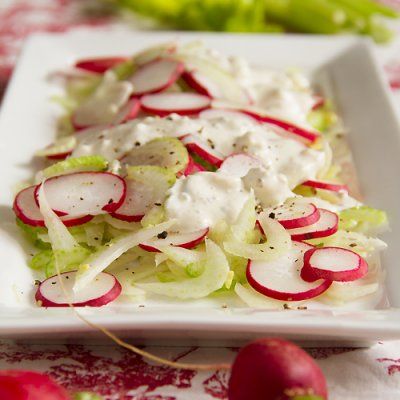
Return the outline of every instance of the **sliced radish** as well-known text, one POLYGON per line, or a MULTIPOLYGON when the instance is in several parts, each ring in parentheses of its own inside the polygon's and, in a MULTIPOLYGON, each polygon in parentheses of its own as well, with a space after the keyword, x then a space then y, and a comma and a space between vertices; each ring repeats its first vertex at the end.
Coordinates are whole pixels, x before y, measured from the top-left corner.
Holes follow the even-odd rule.
POLYGON ((165 116, 174 113, 182 115, 189 115, 196 114, 208 108, 209 108, 211 101, 209 97, 195 93, 182 93, 163 93, 146 95, 141 98, 141 105, 143 110, 147 112, 161 116, 165 116))
POLYGON ((122 288, 118 280, 112 275, 108 273, 102 272, 98 274, 91 284, 86 287, 84 291, 75 291, 72 289, 77 275, 77 270, 60 274, 64 288, 68 296, 66 296, 63 289, 60 284, 58 275, 49 278, 40 283, 35 296, 36 303, 43 307, 68 307, 69 299, 75 307, 89 306, 92 307, 98 307, 103 306, 115 300, 120 295, 122 288))
POLYGON ((35 151, 35 156, 41 157, 45 157, 49 159, 53 159, 57 160, 64 159, 70 155, 75 148, 77 143, 77 140, 74 134, 70 136, 64 137, 59 139, 55 142, 49 145, 45 148, 41 150, 35 151))
POLYGON ((115 118, 112 122, 111 125, 118 125, 136 118, 139 112, 141 107, 140 102, 138 99, 131 99, 126 105, 122 107, 122 108, 115 118))
POLYGON ((193 70, 194 71, 185 71, 182 77, 186 84, 199 93, 207 96, 213 98, 223 98, 223 93, 219 85, 214 82, 203 74, 202 74, 197 71, 193 70))
POLYGON ((288 229, 289 234, 290 233, 292 240, 308 240, 310 239, 324 237, 332 235, 337 232, 339 219, 337 214, 328 210, 319 208, 318 209, 320 216, 319 220, 314 224, 298 228, 288 229))
POLYGON ((254 168, 258 168, 262 167, 262 164, 259 159, 258 159, 253 156, 243 153, 238 153, 227 157, 223 162, 217 172, 222 174, 241 178, 247 175, 250 170, 254 168))
POLYGON ((127 81, 121 81, 109 70, 104 76, 100 83, 92 94, 75 109, 71 117, 71 121, 75 129, 77 130, 92 126, 101 125, 107 125, 113 122, 126 106, 133 91, 133 85, 127 81))
POLYGON ((360 255, 350 250, 338 247, 325 247, 323 248, 314 248, 307 251, 304 255, 304 265, 301 271, 301 276, 305 281, 310 282, 320 279, 327 279, 333 281, 337 281, 344 282, 357 280, 365 276, 368 271, 368 264, 360 255))
POLYGON ((126 179, 127 189, 127 193, 124 201, 120 207, 110 215, 116 218, 129 222, 136 221, 140 221, 147 211, 154 206, 161 206, 165 199, 168 189, 175 183, 176 177, 174 173, 164 167, 141 165, 143 166, 129 167, 127 169, 128 175, 126 179))
POLYGON ((118 219, 129 222, 136 222, 141 220, 149 208, 154 205, 156 200, 154 196, 154 190, 150 185, 130 180, 127 180, 126 198, 120 207, 115 211, 111 213, 111 216, 118 219))
POLYGON ((346 185, 342 184, 337 184, 328 182, 312 180, 308 180, 304 182, 301 185, 319 189, 327 190, 337 192, 348 192, 348 188, 346 185))
POLYGON ((197 231, 192 232, 180 233, 170 233, 164 232, 158 235, 159 239, 149 242, 141 243, 139 246, 143 249, 150 252, 160 252, 158 249, 159 247, 171 245, 188 249, 192 248, 203 242, 205 238, 208 233, 209 229, 205 228, 197 231), (163 238, 164 234, 166 236, 163 238))
POLYGON ((72 153, 72 151, 70 151, 68 152, 60 153, 46 156, 47 159, 54 160, 63 160, 70 156, 72 153))
POLYGON ((276 260, 269 262, 249 260, 246 273, 248 281, 253 288, 259 292, 267 296, 278 300, 287 301, 299 301, 313 298, 321 294, 329 288, 331 281, 327 280, 319 280, 315 282, 305 282, 300 276, 300 270, 303 265, 303 256, 306 251, 313 248, 309 245, 301 242, 292 242, 292 246, 288 253, 276 260))
POLYGON ((159 92, 164 90, 176 82, 184 70, 184 64, 181 62, 176 60, 165 58, 154 60, 140 67, 129 80, 133 84, 134 88, 133 95, 139 96, 140 95, 159 92))
POLYGON ((179 173, 178 172, 178 176, 182 175, 186 176, 199 172, 205 171, 206 169, 201 165, 195 162, 192 157, 189 156, 189 161, 186 167, 183 172, 179 173))
POLYGON ((320 213, 318 208, 314 204, 305 202, 305 201, 297 199, 293 199, 286 202, 282 205, 266 210, 270 217, 277 220, 281 225, 287 229, 292 229, 296 228, 305 227, 316 223, 320 218, 320 213))
MULTIPOLYGON (((117 175, 107 172, 78 172, 74 173, 58 176, 46 180, 44 184, 47 198, 52 209, 60 215, 68 215, 72 217, 101 214, 105 212, 112 212, 119 208, 124 201, 126 194, 126 184, 124 180, 117 175)), ((38 185, 35 191, 36 202, 38 203, 38 192, 41 185, 38 185)))
POLYGON ((277 126, 285 130, 286 131, 301 137, 311 142, 316 141, 320 135, 316 132, 300 127, 290 122, 273 117, 265 115, 261 115, 249 110, 241 110, 246 114, 257 119, 262 122, 277 126))
POLYGON ((125 57, 103 57, 101 58, 91 58, 79 60, 75 63, 75 67, 79 69, 96 73, 103 73, 109 69, 129 59, 125 57))
POLYGON ((312 110, 316 110, 324 106, 325 102, 325 98, 323 96, 317 95, 312 96, 314 97, 315 102, 313 106, 312 105, 312 110))
MULTIPOLYGON (((13 206, 13 209, 17 217, 23 222, 31 226, 45 226, 44 220, 41 213, 34 196, 36 186, 31 186, 19 192, 15 198, 13 206)), ((68 216, 61 217, 62 222, 68 227, 73 226, 80 225, 88 222, 94 217, 89 215, 77 218, 68 216)))
POLYGON ((194 135, 189 134, 180 138, 182 142, 186 147, 188 151, 197 155, 209 163, 218 167, 223 163, 224 157, 221 153, 212 148, 205 142, 200 138, 194 135))
POLYGON ((208 120, 219 119, 231 120, 233 119, 240 119, 246 122, 254 123, 255 122, 259 122, 255 118, 238 110, 220 109, 215 109, 211 108, 203 111, 199 114, 199 118, 208 120))

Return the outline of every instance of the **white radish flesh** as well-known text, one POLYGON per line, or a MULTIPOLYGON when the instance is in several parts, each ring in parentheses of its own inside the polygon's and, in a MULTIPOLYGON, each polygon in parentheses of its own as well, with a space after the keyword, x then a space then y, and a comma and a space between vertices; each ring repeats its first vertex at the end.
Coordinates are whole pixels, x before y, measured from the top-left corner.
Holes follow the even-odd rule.
POLYGON ((368 271, 368 264, 360 255, 350 250, 338 247, 326 247, 324 248, 314 248, 306 252, 304 256, 304 266, 301 272, 301 276, 305 281, 312 282, 319 279, 327 279, 333 281, 337 281, 344 282, 357 280, 365 276, 368 271))
POLYGON ((125 122, 135 119, 140 111, 140 101, 137 99, 131 99, 125 106, 124 105, 118 114, 117 114, 115 118, 111 123, 111 125, 118 125, 125 122))
POLYGON ((213 98, 224 98, 223 93, 221 89, 218 84, 217 84, 212 80, 204 75, 196 71, 186 71, 182 76, 185 82, 193 89, 199 93, 207 96, 213 98))
POLYGON ((182 115, 189 115, 196 114, 208 108, 209 108, 211 101, 209 97, 195 93, 161 93, 155 94, 146 95, 141 98, 141 105, 143 110, 147 112, 161 116, 165 116, 174 113, 182 115))
POLYGON ((76 271, 62 273, 62 274, 51 277, 40 283, 35 296, 35 299, 38 305, 44 307, 68 307, 70 302, 76 307, 88 306, 93 307, 98 307, 106 305, 116 299, 120 294, 122 289, 121 285, 115 277, 111 274, 102 272, 96 276, 92 283, 83 290, 76 292, 72 290, 77 273, 76 271), (59 279, 62 279, 65 293, 61 285, 59 279))
POLYGON ((217 172, 225 175, 237 177, 241 178, 247 175, 250 170, 254 168, 259 168, 263 166, 259 159, 244 153, 238 153, 227 157, 223 162, 217 172))
MULTIPOLYGON (((13 209, 16 215, 22 222, 31 226, 45 226, 44 220, 36 201, 34 195, 36 186, 31 186, 18 193, 14 200, 13 209)), ((77 218, 68 216, 61 217, 62 222, 67 226, 74 226, 83 224, 90 221, 93 217, 89 215, 77 218)))
POLYGON ((88 97, 81 105, 75 109, 71 120, 76 130, 85 128, 91 126, 108 124, 112 123, 119 113, 128 102, 133 90, 133 87, 131 83, 126 81, 118 81, 115 75, 111 72, 106 72, 102 81, 93 94, 88 97))
POLYGON ((154 189, 151 185, 131 180, 127 180, 126 198, 120 207, 115 211, 111 213, 112 217, 125 221, 130 222, 140 221, 148 210, 161 199, 155 196, 154 189))
POLYGON ((328 236, 332 235, 337 232, 339 219, 337 214, 328 210, 319 208, 318 211, 319 211, 320 217, 316 223, 307 226, 291 229, 287 229, 293 240, 307 240, 315 238, 319 238, 328 236))
POLYGON ((219 167, 222 163, 224 159, 223 155, 217 151, 213 149, 201 139, 199 137, 189 134, 182 137, 181 138, 182 143, 185 145, 189 152, 193 153, 197 155, 204 160, 213 165, 219 167))
POLYGON ((311 180, 304 181, 301 185, 319 189, 327 190, 337 192, 348 192, 348 189, 346 185, 342 184, 337 184, 328 182, 311 180))
POLYGON ((310 299, 316 297, 326 291, 332 283, 328 280, 320 280, 313 282, 305 282, 300 276, 300 271, 303 265, 303 256, 306 251, 313 247, 301 242, 292 242, 292 246, 288 253, 273 261, 268 262, 249 260, 247 268, 247 278, 251 286, 260 293, 272 298, 285 301, 298 301, 310 299))
POLYGON ((150 252, 159 252, 158 247, 168 246, 170 245, 190 249, 194 247, 203 242, 205 238, 208 233, 208 228, 193 232, 179 233, 169 233, 165 232, 158 235, 158 240, 141 243, 140 246, 143 249, 150 252), (165 234, 165 238, 161 238, 164 236, 165 234))
MULTIPOLYGON (((59 176, 48 179, 44 184, 47 198, 52 209, 60 215, 67 215, 76 217, 87 215, 96 215, 115 211, 124 201, 126 194, 126 185, 124 180, 117 175, 106 172, 78 172, 59 176)), ((39 185, 35 191, 36 201, 37 199, 39 185)))
POLYGON ((303 227, 311 225, 316 223, 320 218, 320 213, 318 209, 314 204, 305 202, 304 200, 293 199, 286 202, 282 205, 266 210, 270 218, 276 219, 281 225, 287 229, 291 229, 303 227))
POLYGON ((184 70, 184 65, 182 62, 172 59, 165 58, 152 61, 140 67, 133 75, 130 80, 134 87, 133 95, 140 95, 159 92, 164 90, 176 82, 184 70))

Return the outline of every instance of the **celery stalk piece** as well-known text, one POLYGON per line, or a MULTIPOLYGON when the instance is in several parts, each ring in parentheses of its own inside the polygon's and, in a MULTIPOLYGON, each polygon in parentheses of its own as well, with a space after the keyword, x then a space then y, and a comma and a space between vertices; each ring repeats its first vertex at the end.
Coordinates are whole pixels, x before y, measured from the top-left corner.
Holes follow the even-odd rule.
POLYGON ((356 12, 366 17, 369 17, 375 14, 379 14, 386 17, 393 18, 398 18, 400 14, 393 9, 389 7, 379 3, 377 1, 367 0, 334 0, 334 2, 354 10, 356 12))
POLYGON ((347 18, 345 12, 340 8, 332 4, 327 0, 265 0, 266 17, 283 24, 294 30, 302 31, 312 33, 322 33, 327 34, 338 33, 344 26, 347 18))

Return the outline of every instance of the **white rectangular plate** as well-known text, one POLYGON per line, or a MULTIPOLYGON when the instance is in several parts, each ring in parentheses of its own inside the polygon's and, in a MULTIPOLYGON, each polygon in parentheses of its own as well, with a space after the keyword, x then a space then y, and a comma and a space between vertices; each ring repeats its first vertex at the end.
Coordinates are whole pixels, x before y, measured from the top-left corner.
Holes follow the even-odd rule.
POLYGON ((225 53, 245 57, 253 64, 276 68, 299 67, 308 71, 315 81, 323 79, 339 109, 350 134, 349 138, 366 203, 386 210, 389 215, 392 231, 384 237, 390 247, 383 257, 383 265, 387 272, 386 294, 392 308, 376 310, 344 310, 340 309, 263 311, 240 307, 230 303, 228 308, 221 307, 221 299, 192 302, 152 301, 141 307, 137 305, 114 305, 100 309, 85 309, 81 311, 92 320, 117 332, 143 341, 166 338, 190 341, 223 341, 227 343, 262 335, 280 335, 301 341, 335 341, 357 344, 386 339, 400 339, 400 312, 395 309, 400 303, 400 269, 398 265, 400 232, 398 173, 400 169, 400 127, 395 108, 377 63, 374 58, 368 42, 352 38, 324 38, 320 37, 213 34, 142 33, 111 30, 94 32, 82 30, 60 35, 41 35, 30 39, 23 52, 2 106, 0 118, 0 253, 3 261, 0 270, 0 335, 13 337, 55 335, 80 335, 92 330, 75 316, 70 309, 39 309, 33 305, 33 274, 26 265, 28 253, 14 222, 14 216, 11 210, 13 185, 31 176, 34 169, 31 159, 34 150, 52 142, 57 111, 49 98, 60 90, 46 79, 50 72, 64 68, 78 58, 106 55, 130 54, 144 47, 177 38, 184 40, 203 39, 207 45, 225 53))

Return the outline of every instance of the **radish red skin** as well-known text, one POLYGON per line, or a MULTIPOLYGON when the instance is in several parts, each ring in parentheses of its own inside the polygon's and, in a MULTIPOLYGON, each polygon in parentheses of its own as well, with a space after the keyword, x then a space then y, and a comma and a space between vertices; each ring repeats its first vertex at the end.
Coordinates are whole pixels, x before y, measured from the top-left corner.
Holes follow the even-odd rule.
POLYGON ((346 282, 355 280, 360 279, 366 275, 368 271, 368 264, 362 257, 355 253, 350 250, 337 247, 326 247, 324 248, 314 248, 306 251, 304 255, 304 265, 301 271, 301 278, 307 282, 311 282, 315 281, 319 279, 327 279, 333 281, 346 282), (328 250, 332 250, 336 250, 349 252, 357 255, 359 263, 358 268, 354 269, 345 270, 339 271, 332 271, 325 269, 321 269, 316 266, 312 265, 312 257, 315 252, 320 251, 328 250))
MULTIPOLYGON (((115 203, 114 201, 104 205, 101 209, 109 213, 113 212, 119 208, 125 200, 126 194, 126 182, 123 178, 118 175, 114 174, 110 172, 98 171, 83 171, 81 172, 74 172, 69 174, 51 177, 46 182, 53 180, 60 179, 67 176, 82 174, 95 174, 100 175, 98 174, 110 175, 115 177, 119 180, 123 187, 123 195, 115 203)), ((39 194, 39 190, 42 184, 38 184, 35 190, 34 197, 37 205, 39 206, 39 202, 38 198, 39 194)), ((67 213, 59 210, 52 210, 59 216, 67 216, 67 213)))
MULTIPOLYGON (((193 248, 204 241, 209 231, 208 227, 207 229, 205 229, 203 234, 197 238, 189 242, 175 245, 177 247, 181 247, 187 249, 191 249, 193 248)), ((146 244, 139 244, 139 247, 146 251, 151 252, 159 252, 161 251, 156 248, 146 244)))
POLYGON ((140 73, 144 69, 150 66, 158 63, 163 62, 163 60, 175 62, 176 64, 176 69, 169 78, 164 84, 149 90, 142 91, 138 92, 134 91, 133 96, 141 96, 147 94, 159 93, 167 89, 177 81, 184 71, 184 64, 175 60, 166 58, 158 58, 154 60, 140 66, 131 79, 134 78, 136 73, 140 73))
MULTIPOLYGON (((295 233, 289 230, 292 240, 298 241, 314 239, 315 238, 320 238, 330 236, 336 233, 338 229, 339 219, 337 214, 328 210, 320 208, 319 210, 321 218, 322 213, 329 214, 334 219, 334 223, 330 226, 322 230, 314 231, 299 233, 295 233)), ((307 228, 307 226, 302 228, 307 228)))
POLYGON ((100 74, 105 72, 109 69, 117 65, 118 64, 128 60, 126 57, 105 57, 103 58, 94 58, 78 60, 75 64, 76 68, 91 72, 100 74))
POLYGON ((5 400, 71 400, 71 399, 67 392, 47 375, 31 371, 19 370, 4 370, 0 372, 0 399, 5 400))
MULTIPOLYGON (((114 285, 111 290, 104 294, 96 298, 88 300, 84 302, 78 303, 73 303, 73 307, 86 307, 84 306, 93 307, 100 307, 105 305, 113 301, 118 298, 122 291, 122 287, 119 281, 114 277, 115 280, 114 285)), ((51 279, 58 279, 57 275, 50 277, 41 282, 36 292, 35 297, 36 302, 42 307, 69 307, 69 303, 56 303, 50 300, 43 295, 41 291, 41 287, 43 283, 51 279)), ((77 271, 71 271, 65 273, 59 274, 62 275, 77 271)), ((109 274, 104 272, 103 272, 105 274, 109 274)))
POLYGON ((278 119, 274 117, 258 115, 258 114, 251 111, 245 110, 240 111, 251 116, 262 122, 271 124, 279 127, 285 130, 303 138, 311 142, 315 142, 318 138, 319 134, 300 127, 286 121, 278 119))
POLYGON ((228 400, 290 400, 295 395, 315 394, 326 400, 328 395, 325 377, 317 364, 306 352, 294 344, 282 339, 267 338, 254 341, 242 348, 237 355, 232 367, 228 390, 228 400))
MULTIPOLYGON (((31 226, 43 227, 45 226, 44 219, 41 217, 39 208, 35 200, 32 194, 32 207, 36 208, 38 212, 40 216, 40 220, 32 215, 28 215, 26 210, 21 206, 19 200, 20 196, 24 196, 24 193, 33 189, 33 187, 31 186, 20 191, 16 196, 14 200, 13 206, 13 210, 17 218, 21 220, 24 223, 31 226)), ((61 218, 61 219, 65 226, 69 227, 83 224, 89 222, 94 217, 89 215, 85 216, 71 219, 72 218, 61 218)), ((36 210, 32 210, 35 211, 36 215, 36 210)))
POLYGON ((323 280, 319 286, 303 292, 297 293, 281 292, 265 286, 261 284, 256 280, 253 277, 251 273, 251 265, 252 261, 248 260, 246 271, 246 278, 249 283, 255 290, 264 295, 271 298, 282 301, 301 301, 313 298, 318 296, 325 292, 331 286, 332 282, 328 280, 323 280))
POLYGON ((186 83, 189 86, 197 92, 203 95, 205 95, 211 98, 213 98, 212 94, 199 82, 191 72, 186 71, 182 74, 182 78, 186 83))
POLYGON ((203 159, 213 165, 217 167, 221 167, 220 166, 223 162, 223 160, 216 157, 209 153, 198 145, 194 143, 187 143, 186 146, 189 152, 196 154, 203 159))
POLYGON ((346 185, 342 184, 338 184, 327 182, 311 180, 304 181, 301 185, 319 189, 327 190, 337 192, 348 192, 348 188, 346 185))
POLYGON ((47 159, 54 160, 63 160, 65 159, 73 153, 71 151, 69 152, 62 153, 51 155, 46 156, 47 159))

